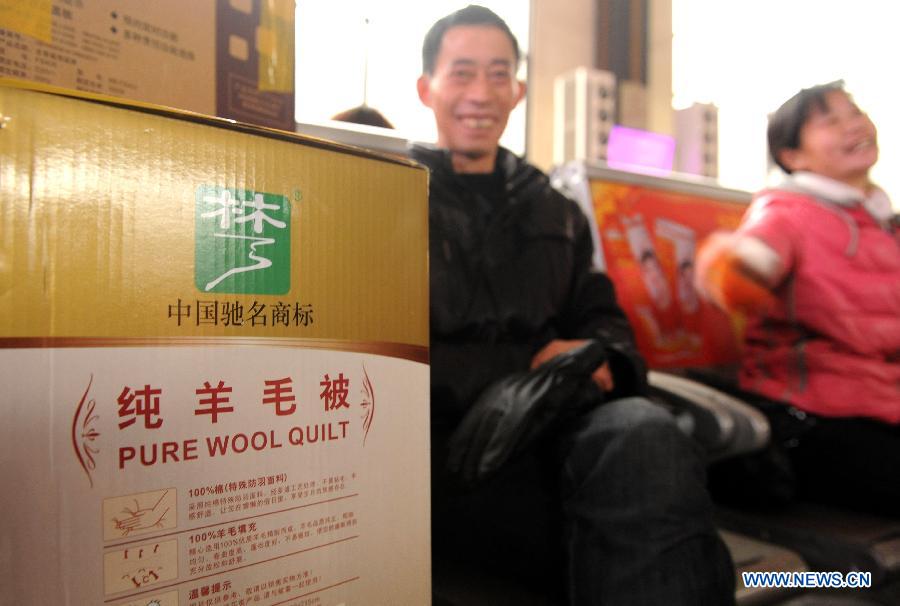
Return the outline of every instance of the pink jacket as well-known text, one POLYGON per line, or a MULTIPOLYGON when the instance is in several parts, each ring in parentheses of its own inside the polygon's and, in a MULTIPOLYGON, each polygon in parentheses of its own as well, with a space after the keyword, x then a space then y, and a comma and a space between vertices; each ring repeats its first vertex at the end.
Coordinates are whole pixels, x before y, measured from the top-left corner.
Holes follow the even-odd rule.
POLYGON ((802 193, 769 189, 756 196, 738 232, 762 240, 777 253, 789 273, 775 291, 779 304, 765 316, 750 320, 747 328, 740 380, 742 388, 820 415, 832 417, 865 416, 900 425, 900 238, 859 204, 837 204, 802 193))

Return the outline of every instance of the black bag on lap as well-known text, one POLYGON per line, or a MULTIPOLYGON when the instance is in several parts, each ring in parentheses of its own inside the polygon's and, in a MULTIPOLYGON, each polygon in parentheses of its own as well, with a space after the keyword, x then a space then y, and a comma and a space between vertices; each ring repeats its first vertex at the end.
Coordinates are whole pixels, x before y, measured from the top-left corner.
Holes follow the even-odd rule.
POLYGON ((605 346, 597 340, 591 340, 583 345, 554 357, 534 370, 511 374, 487 387, 480 395, 451 436, 449 443, 448 468, 464 486, 472 487, 494 475, 504 465, 546 434, 547 430, 574 417, 587 407, 602 402, 603 394, 591 378, 592 373, 608 359, 605 346))

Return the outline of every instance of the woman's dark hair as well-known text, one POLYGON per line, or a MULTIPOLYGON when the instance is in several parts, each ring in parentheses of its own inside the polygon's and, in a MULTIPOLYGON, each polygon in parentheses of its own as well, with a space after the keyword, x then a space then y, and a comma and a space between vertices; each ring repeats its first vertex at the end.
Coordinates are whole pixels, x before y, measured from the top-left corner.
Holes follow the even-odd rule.
POLYGON ((423 73, 431 75, 434 69, 437 56, 440 50, 444 35, 451 27, 470 25, 476 25, 497 27, 507 35, 514 49, 516 65, 520 58, 520 51, 517 40, 504 20, 491 10, 477 5, 470 5, 440 19, 430 28, 425 37, 422 50, 423 68, 423 73))
POLYGON ((801 90, 781 105, 774 113, 769 116, 767 134, 769 152, 774 162, 783 170, 788 173, 792 172, 780 159, 781 151, 788 149, 798 149, 800 145, 800 131, 809 118, 814 109, 827 112, 828 108, 826 97, 829 93, 836 91, 845 92, 843 79, 833 82, 815 86, 801 90))
POLYGON ((335 114, 331 119, 337 121, 341 121, 385 128, 390 129, 394 128, 391 122, 379 111, 366 105, 361 105, 335 114))

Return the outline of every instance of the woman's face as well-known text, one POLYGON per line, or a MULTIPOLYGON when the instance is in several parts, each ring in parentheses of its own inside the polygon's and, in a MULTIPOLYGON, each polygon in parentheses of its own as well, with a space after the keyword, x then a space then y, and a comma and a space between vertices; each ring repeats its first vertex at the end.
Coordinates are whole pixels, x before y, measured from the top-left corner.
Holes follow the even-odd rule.
POLYGON ((865 190, 868 185, 868 172, 878 159, 877 136, 875 126, 866 114, 862 112, 844 91, 831 91, 825 96, 826 109, 815 107, 800 130, 800 148, 783 150, 782 160, 793 170, 810 171, 865 190))

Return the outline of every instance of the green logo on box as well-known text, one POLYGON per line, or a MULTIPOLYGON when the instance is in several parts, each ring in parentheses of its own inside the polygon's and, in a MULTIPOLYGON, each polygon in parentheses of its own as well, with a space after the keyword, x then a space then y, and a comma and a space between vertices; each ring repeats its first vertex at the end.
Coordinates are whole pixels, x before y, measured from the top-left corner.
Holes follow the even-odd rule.
POLYGON ((196 192, 195 217, 195 282, 198 289, 204 292, 259 294, 286 294, 290 289, 290 261, 291 241, 290 202, 284 195, 215 186, 199 186, 196 192))

